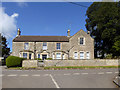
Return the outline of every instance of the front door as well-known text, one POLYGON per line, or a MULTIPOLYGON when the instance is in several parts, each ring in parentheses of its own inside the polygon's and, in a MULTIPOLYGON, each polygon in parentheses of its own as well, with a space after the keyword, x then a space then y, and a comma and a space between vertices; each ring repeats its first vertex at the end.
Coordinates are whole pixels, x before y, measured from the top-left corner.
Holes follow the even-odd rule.
POLYGON ((29 54, 29 59, 31 59, 31 54, 29 54))
POLYGON ((43 60, 47 59, 47 55, 45 54, 42 55, 42 60, 43 60))

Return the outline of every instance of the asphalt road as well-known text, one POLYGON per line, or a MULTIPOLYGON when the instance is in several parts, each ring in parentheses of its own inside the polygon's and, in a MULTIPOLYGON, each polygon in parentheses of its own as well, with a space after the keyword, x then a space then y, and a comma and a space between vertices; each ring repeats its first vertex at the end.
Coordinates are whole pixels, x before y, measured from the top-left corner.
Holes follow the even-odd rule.
POLYGON ((118 74, 118 69, 84 69, 86 70, 80 69, 74 70, 3 70, 1 75, 0 76, 1 78, 2 76, 2 88, 117 88, 117 87, 113 82, 114 77, 118 74))

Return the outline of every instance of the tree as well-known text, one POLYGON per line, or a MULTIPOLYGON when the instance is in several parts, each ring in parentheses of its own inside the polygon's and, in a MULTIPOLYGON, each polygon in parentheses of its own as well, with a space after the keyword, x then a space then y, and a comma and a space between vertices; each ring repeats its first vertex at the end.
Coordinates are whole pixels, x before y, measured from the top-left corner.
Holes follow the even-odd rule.
POLYGON ((10 48, 7 47, 8 43, 7 40, 3 35, 2 38, 2 57, 7 58, 10 54, 10 48))
POLYGON ((118 45, 118 40, 120 40, 120 13, 119 15, 120 7, 120 2, 94 2, 88 9, 86 13, 87 17, 86 22, 86 27, 88 31, 91 31, 91 35, 94 39, 95 43, 95 57, 97 57, 97 52, 100 52, 101 54, 101 58, 102 58, 106 57, 103 55, 107 54, 111 54, 114 56, 112 57, 117 56, 119 55, 116 52, 117 49, 114 49, 116 46, 117 48, 116 44, 118 45))

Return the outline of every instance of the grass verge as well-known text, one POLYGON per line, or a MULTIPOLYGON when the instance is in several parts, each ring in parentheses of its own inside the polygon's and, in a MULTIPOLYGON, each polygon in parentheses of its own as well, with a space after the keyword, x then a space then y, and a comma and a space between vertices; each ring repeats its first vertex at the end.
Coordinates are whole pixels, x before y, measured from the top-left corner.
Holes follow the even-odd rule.
POLYGON ((61 69, 86 69, 99 68, 120 68, 120 66, 53 66, 49 67, 44 67, 44 69, 53 69, 55 70, 58 69, 56 70, 61 69))
POLYGON ((41 67, 43 68, 37 67, 32 67, 28 68, 22 67, 9 67, 8 69, 22 70, 35 69, 40 69, 44 70, 42 69, 47 70, 55 70, 68 69, 95 69, 108 68, 120 68, 120 66, 51 66, 49 67, 41 67))

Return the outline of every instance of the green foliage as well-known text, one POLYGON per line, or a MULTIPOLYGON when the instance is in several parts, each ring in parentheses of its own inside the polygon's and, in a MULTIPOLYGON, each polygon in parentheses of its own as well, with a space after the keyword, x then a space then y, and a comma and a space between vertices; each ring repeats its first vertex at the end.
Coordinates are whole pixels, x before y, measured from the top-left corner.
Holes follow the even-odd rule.
POLYGON ((54 60, 52 58, 48 58, 45 60, 54 60))
POLYGON ((113 55, 112 57, 112 54, 107 54, 105 58, 106 59, 112 59, 113 55))
POLYGON ((43 60, 40 58, 35 58, 35 60, 43 60))
POLYGON ((2 57, 6 58, 7 57, 10 55, 10 48, 7 47, 8 43, 6 37, 2 36, 2 57))
POLYGON ((106 54, 110 54, 110 52, 113 56, 120 56, 120 54, 118 55, 118 51, 120 51, 119 48, 120 44, 119 44, 118 40, 120 40, 120 29, 119 31, 120 27, 120 2, 94 2, 88 9, 86 13, 86 14, 88 18, 86 20, 86 26, 87 30, 91 31, 91 35, 94 39, 95 43, 95 58, 97 57, 97 53, 98 51, 101 52, 102 56, 101 58, 104 58, 105 53, 106 54))
POLYGON ((9 56, 8 58, 7 56, 6 62, 6 66, 9 67, 21 67, 22 65, 22 60, 23 62, 24 58, 22 58, 14 56, 9 56))

